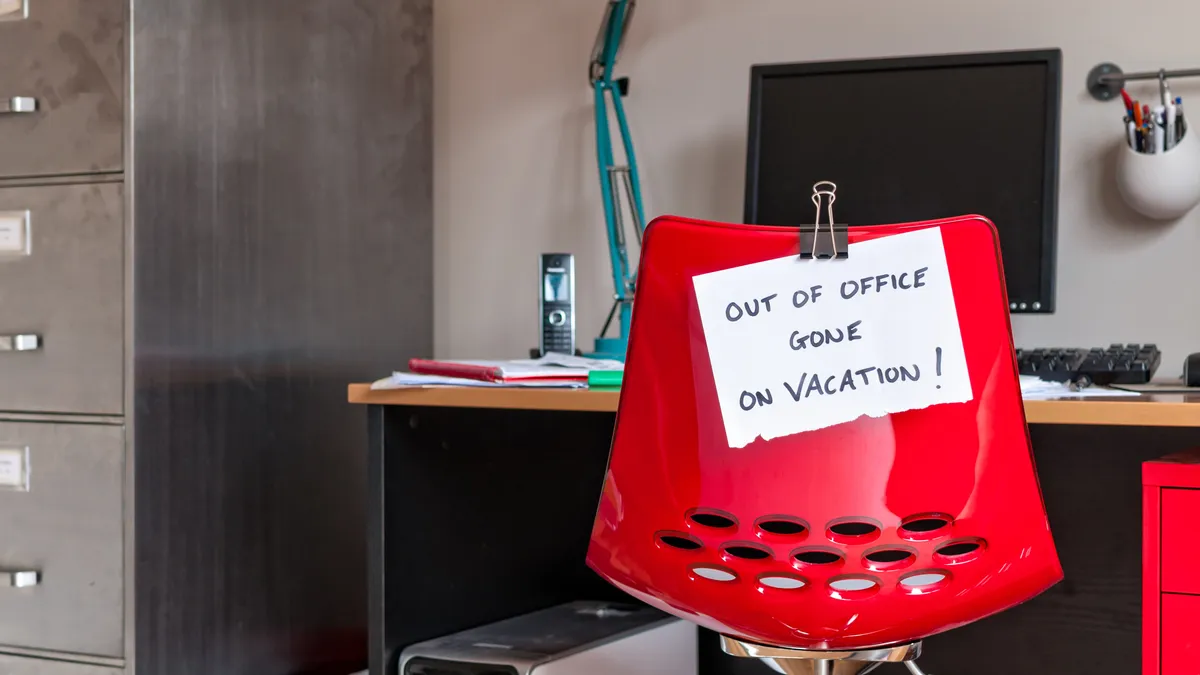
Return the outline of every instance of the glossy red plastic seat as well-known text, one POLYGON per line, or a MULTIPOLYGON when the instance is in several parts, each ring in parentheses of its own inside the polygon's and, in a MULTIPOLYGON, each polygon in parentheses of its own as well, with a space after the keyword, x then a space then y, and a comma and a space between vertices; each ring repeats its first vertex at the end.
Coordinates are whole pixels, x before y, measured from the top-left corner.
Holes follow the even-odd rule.
POLYGON ((644 242, 624 384, 605 485, 592 534, 587 563, 604 578, 647 603, 738 640, 800 650, 849 650, 909 643, 999 612, 1037 595, 1061 579, 1062 572, 1046 518, 1030 448, 1012 345, 1007 301, 994 226, 980 217, 850 230, 850 243, 914 228, 941 226, 974 396, 969 403, 940 405, 730 448, 725 437, 691 279, 697 275, 798 253, 797 230, 702 222, 664 216, 651 224, 644 242))

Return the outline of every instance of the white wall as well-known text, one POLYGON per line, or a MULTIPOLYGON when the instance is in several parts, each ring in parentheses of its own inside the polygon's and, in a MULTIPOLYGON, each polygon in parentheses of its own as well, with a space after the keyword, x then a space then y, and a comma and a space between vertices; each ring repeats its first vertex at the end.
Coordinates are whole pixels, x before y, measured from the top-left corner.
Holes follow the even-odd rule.
MULTIPOLYGON (((1127 70, 1200 66, 1195 32, 1200 24, 1200 3, 1172 0, 1155 5, 1153 33, 1133 29, 1125 3, 1114 0, 837 1, 785 0, 641 0, 619 69, 633 80, 627 105, 633 127, 649 217, 664 213, 735 222, 741 218, 749 66, 753 63, 1051 47, 1064 49, 1057 314, 1050 316, 1017 316, 1013 321, 1018 346, 1089 346, 1132 341, 1156 342, 1166 351, 1162 376, 1177 376, 1186 353, 1200 350, 1200 305, 1178 292, 1194 285, 1200 250, 1200 210, 1169 226, 1146 222, 1122 205, 1112 183, 1112 153, 1120 138, 1119 104, 1094 102, 1083 89, 1087 71, 1099 61, 1114 61, 1127 70)), ((435 339, 438 357, 517 357, 537 343, 536 255, 546 250, 577 254, 581 338, 588 348, 609 307, 612 289, 595 166, 587 62, 606 0, 437 0, 435 8, 435 339)), ((1200 82, 1179 80, 1172 89, 1200 105, 1200 82)), ((1154 93, 1150 85, 1130 89, 1144 99, 1154 93)))

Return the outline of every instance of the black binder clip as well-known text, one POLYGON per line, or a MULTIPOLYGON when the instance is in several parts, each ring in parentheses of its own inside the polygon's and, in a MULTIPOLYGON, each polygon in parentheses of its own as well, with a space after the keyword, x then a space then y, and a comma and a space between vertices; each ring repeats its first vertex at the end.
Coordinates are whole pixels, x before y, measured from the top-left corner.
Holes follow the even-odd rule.
POLYGON ((836 184, 830 181, 822 181, 814 184, 812 200, 816 208, 815 223, 811 226, 800 226, 800 258, 805 259, 848 259, 848 233, 846 224, 834 224, 833 213, 833 204, 836 199, 836 184), (821 219, 822 201, 826 202, 827 223, 822 224, 821 219))

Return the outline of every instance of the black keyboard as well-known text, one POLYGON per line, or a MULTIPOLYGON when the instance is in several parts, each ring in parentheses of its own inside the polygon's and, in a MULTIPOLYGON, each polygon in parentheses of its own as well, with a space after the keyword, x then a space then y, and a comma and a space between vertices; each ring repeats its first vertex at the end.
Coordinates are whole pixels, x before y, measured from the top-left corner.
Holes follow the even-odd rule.
POLYGON ((1041 348, 1016 350, 1020 375, 1036 375, 1043 380, 1085 382, 1098 385, 1121 384, 1143 384, 1150 381, 1161 361, 1161 353, 1155 344, 1114 344, 1106 348, 1041 348))

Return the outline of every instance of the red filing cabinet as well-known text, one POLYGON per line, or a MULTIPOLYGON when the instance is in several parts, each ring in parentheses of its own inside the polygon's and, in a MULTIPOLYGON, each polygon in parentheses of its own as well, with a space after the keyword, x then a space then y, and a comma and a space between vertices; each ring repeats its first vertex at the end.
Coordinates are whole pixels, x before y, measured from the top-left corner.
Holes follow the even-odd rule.
POLYGON ((1200 675, 1200 526, 1200 449, 1144 463, 1143 468, 1143 675, 1200 675))

